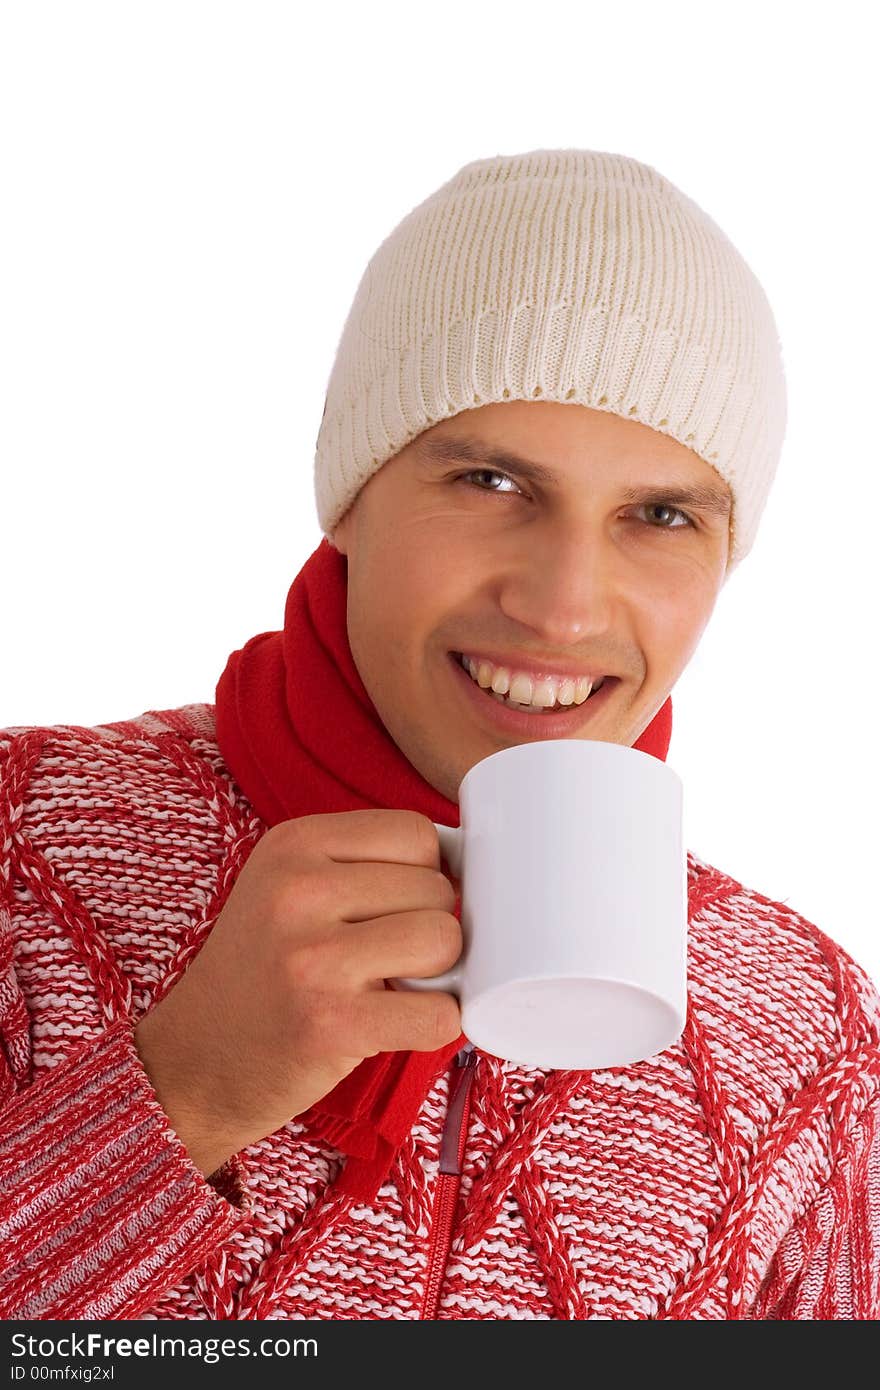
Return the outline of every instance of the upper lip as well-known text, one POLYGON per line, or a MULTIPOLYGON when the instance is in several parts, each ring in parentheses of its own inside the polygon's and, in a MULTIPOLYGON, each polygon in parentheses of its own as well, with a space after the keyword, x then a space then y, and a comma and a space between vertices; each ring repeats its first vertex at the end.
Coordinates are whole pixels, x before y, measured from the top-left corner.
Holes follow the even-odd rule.
POLYGON ((500 654, 481 649, 472 649, 454 653, 454 655, 469 657, 477 662, 482 658, 496 666, 505 668, 513 673, 521 672, 536 680, 547 678, 558 680, 566 677, 590 679, 594 684, 601 678, 614 679, 609 674, 595 667, 585 668, 571 662, 558 664, 545 659, 533 660, 522 654, 500 654))

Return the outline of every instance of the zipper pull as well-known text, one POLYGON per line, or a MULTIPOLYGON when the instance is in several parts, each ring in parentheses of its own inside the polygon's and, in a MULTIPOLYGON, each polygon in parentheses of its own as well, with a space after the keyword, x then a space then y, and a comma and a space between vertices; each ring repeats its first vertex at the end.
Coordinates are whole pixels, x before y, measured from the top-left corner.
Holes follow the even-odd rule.
POLYGON ((450 1096, 441 1139, 439 1173, 460 1174, 461 1151, 463 1147, 462 1123, 465 1105, 478 1061, 478 1054, 472 1043, 467 1043, 455 1056, 450 1075, 450 1096))

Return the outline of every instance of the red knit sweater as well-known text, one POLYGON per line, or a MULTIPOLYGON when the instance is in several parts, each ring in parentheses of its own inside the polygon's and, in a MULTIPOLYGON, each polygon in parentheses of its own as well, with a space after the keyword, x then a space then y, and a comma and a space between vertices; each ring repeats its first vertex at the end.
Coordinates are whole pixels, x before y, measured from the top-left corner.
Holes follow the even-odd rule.
POLYGON ((293 1120, 204 1180, 167 1120, 133 1044, 132 1025, 196 954, 264 827, 225 768, 214 737, 213 706, 196 705, 97 728, 14 728, 0 734, 0 1317, 11 1318, 628 1319, 874 1319, 880 1316, 880 999, 861 968, 814 925, 688 853, 690 1015, 680 1042, 636 1066, 594 1072, 540 1072, 475 1052, 476 1064, 440 1074, 374 1203, 366 1206, 333 1190, 344 1158, 293 1120))

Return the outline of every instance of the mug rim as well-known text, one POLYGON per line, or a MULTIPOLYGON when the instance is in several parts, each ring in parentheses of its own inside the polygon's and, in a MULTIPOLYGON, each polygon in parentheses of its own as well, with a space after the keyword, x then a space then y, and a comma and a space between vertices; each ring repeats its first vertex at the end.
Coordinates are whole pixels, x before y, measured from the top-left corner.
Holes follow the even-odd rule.
MULTIPOLYGON (((653 754, 629 745, 622 745, 609 740, 599 739, 549 739, 545 740, 529 740, 497 750, 474 763, 463 776, 459 784, 458 799, 460 804, 463 790, 468 779, 487 762, 497 758, 503 758, 511 755, 524 756, 522 750, 530 750, 536 747, 545 748, 554 748, 564 745, 567 749, 573 745, 601 745, 609 749, 619 750, 611 756, 634 754, 654 764, 658 764, 663 771, 659 775, 670 774, 677 783, 679 788, 683 793, 683 782, 680 774, 666 761, 653 754)), ((524 755, 534 756, 530 753, 524 755)))

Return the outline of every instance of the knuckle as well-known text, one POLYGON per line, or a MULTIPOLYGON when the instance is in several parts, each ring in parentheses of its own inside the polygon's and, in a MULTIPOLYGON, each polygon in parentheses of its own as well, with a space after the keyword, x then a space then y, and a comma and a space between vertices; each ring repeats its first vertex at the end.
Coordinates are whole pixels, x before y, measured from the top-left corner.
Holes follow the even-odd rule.
POLYGON ((328 1045, 331 1034, 331 1021, 334 1016, 338 1019, 338 1011, 333 1009, 330 1003, 322 994, 312 993, 297 1012, 296 1025, 297 1050, 301 1055, 314 1058, 320 1057, 332 1050, 328 1045))
POLYGON ((299 885, 301 879, 307 876, 314 861, 307 853, 301 831, 290 828, 295 826, 297 822, 283 822, 272 827, 264 833, 248 860, 246 868, 253 875, 258 875, 262 886, 270 888, 273 892, 284 891, 292 883, 299 885))
POLYGON ((287 957, 287 975, 291 988, 297 992, 302 991, 309 1002, 307 1007, 311 1007, 334 974, 332 959, 333 952, 327 941, 316 938, 309 938, 298 941, 287 957))
POLYGON ((424 1001, 426 1005, 423 1013, 422 1026, 423 1045, 428 1050, 433 1050, 455 1039, 461 1031, 460 1009, 456 1001, 451 995, 439 993, 424 1001))
POLYGON ((463 941, 460 924, 452 914, 440 912, 432 917, 433 943, 433 952, 438 968, 445 969, 454 965, 461 953, 463 941))
POLYGON ((417 812, 406 812, 412 822, 416 823, 415 831, 419 850, 432 859, 436 857, 439 842, 438 835, 435 825, 427 815, 417 812))
POLYGON ((288 924, 297 920, 307 921, 329 919, 329 875, 326 867, 315 869, 298 867, 288 863, 277 879, 275 889, 278 915, 288 924))
POLYGON ((304 816, 278 822, 267 830, 263 837, 261 842, 279 854, 288 854, 300 847, 304 848, 308 838, 308 823, 315 818, 309 816, 304 816))
POLYGON ((306 1002, 304 1006, 295 1010, 295 1014, 290 1031, 295 1043, 297 1054, 305 1057, 314 1056, 316 1049, 316 1041, 318 1037, 320 1027, 315 1010, 315 1003, 313 999, 306 1002))
POLYGON ((452 913, 458 895, 454 886, 448 877, 441 870, 437 870, 437 884, 440 896, 440 904, 443 909, 449 913, 452 913))

